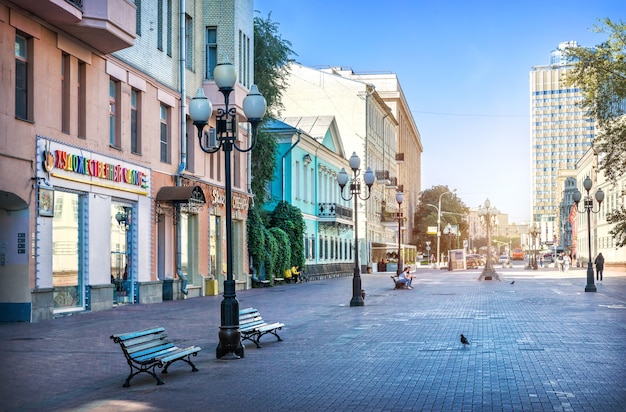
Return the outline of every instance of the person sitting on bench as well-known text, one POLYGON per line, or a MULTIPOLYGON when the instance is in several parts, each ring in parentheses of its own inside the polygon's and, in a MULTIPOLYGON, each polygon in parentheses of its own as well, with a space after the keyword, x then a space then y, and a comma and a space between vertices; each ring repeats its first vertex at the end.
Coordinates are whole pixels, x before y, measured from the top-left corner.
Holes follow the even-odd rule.
POLYGON ((411 284, 412 280, 415 276, 410 274, 410 267, 405 267, 403 271, 399 274, 398 279, 398 283, 406 283, 408 289, 412 289, 411 284))

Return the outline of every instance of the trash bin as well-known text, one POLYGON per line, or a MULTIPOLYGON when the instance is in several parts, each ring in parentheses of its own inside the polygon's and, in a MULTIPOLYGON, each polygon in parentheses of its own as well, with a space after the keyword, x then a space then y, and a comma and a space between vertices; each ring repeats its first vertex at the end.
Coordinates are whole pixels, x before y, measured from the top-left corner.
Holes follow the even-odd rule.
POLYGON ((173 295, 174 297, 173 290, 173 279, 165 279, 163 282, 163 300, 173 300, 173 295))
POLYGON ((372 263, 371 262, 367 264, 367 273, 372 273, 373 269, 372 267, 372 263))
POLYGON ((205 279, 205 296, 214 296, 218 295, 218 281, 214 279, 205 279))

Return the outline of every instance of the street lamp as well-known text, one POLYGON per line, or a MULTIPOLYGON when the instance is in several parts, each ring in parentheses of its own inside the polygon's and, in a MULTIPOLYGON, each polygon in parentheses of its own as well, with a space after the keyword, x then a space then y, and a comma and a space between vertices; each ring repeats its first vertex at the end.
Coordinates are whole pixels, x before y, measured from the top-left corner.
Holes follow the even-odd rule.
POLYGON ((396 194, 396 200, 398 204, 398 255, 397 274, 399 275, 403 269, 402 267, 401 250, 401 226, 403 218, 402 214, 401 207, 403 200, 403 193, 399 191, 396 194))
POLYGON ((590 220, 591 212, 596 213, 600 212, 600 206, 604 198, 604 194, 601 188, 598 188, 595 194, 595 198, 598 203, 598 211, 593 211, 593 199, 590 193, 592 186, 592 181, 588 175, 583 182, 583 186, 586 191, 586 195, 584 199, 583 210, 578 210, 579 203, 582 197, 581 193, 577 188, 573 194, 573 199, 576 205, 576 209, 580 212, 587 211, 588 241, 588 248, 589 258, 587 270, 587 284, 585 288, 585 292, 596 292, 596 287, 594 283, 594 276, 592 260, 591 241, 591 225, 590 220))
POLYGON ((212 112, 212 105, 205 95, 202 88, 198 89, 196 95, 189 104, 189 114, 198 131, 200 147, 205 153, 215 153, 222 149, 224 153, 225 164, 226 246, 226 279, 224 283, 224 298, 221 304, 221 321, 219 335, 219 343, 216 349, 216 356, 220 359, 237 359, 244 356, 244 348, 241 342, 239 328, 239 306, 236 296, 233 274, 232 207, 231 158, 233 149, 242 152, 248 152, 255 146, 258 126, 264 116, 266 108, 265 98, 260 94, 256 85, 252 85, 249 93, 243 100, 243 109, 245 116, 252 127, 252 139, 249 148, 240 148, 236 143, 238 135, 237 130, 238 121, 235 107, 229 107, 229 95, 233 91, 236 80, 236 71, 231 63, 217 65, 214 70, 214 78, 219 90, 224 95, 225 109, 217 109, 216 122, 216 139, 205 142, 204 135, 204 129, 207 125, 212 112))
POLYGON ((495 223, 496 215, 498 212, 496 208, 491 206, 489 199, 486 199, 483 207, 479 209, 477 213, 481 217, 481 222, 485 225, 487 234, 487 257, 485 266, 478 280, 490 280, 494 277, 500 281, 499 275, 496 272, 493 267, 491 256, 491 226, 495 223))
POLYGON ((361 291, 361 282, 359 262, 358 231, 358 199, 365 200, 369 199, 371 192, 371 188, 377 178, 369 166, 363 176, 363 179, 368 189, 367 196, 361 198, 361 183, 358 177, 360 174, 360 159, 354 151, 349 161, 349 165, 353 172, 353 176, 349 186, 350 196, 344 198, 343 191, 349 180, 348 174, 343 167, 339 173, 337 179, 341 192, 341 197, 347 201, 354 199, 354 232, 355 236, 354 245, 354 262, 353 287, 353 294, 350 302, 350 306, 364 306, 364 302, 361 291))
POLYGON ((532 254, 529 258, 528 269, 532 268, 534 270, 538 270, 537 257, 537 248, 536 246, 538 237, 541 232, 539 226, 536 224, 531 224, 529 229, 529 233, 531 237, 531 246, 530 250, 532 254))
MULTIPOLYGON (((440 264, 440 249, 441 227, 441 204, 442 196, 448 194, 453 194, 456 190, 455 188, 453 192, 449 191, 441 193, 439 197, 438 205, 437 210, 438 214, 437 223, 437 268, 439 268, 440 264)), ((434 208, 434 205, 430 205, 433 206, 434 208)))

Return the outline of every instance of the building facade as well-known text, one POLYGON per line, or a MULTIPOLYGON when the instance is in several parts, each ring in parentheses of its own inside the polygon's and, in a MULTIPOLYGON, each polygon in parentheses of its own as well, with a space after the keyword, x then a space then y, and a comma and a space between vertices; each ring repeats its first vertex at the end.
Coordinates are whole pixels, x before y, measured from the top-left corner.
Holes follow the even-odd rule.
MULTIPOLYGON (((343 146, 347 157, 354 153, 360 157, 362 172, 369 166, 376 173, 377 181, 373 187, 370 199, 358 203, 359 260, 365 269, 366 264, 376 270, 376 265, 372 264, 391 254, 397 254, 398 244, 398 220, 397 215, 400 210, 395 196, 398 190, 398 163, 403 161, 396 156, 398 148, 397 140, 399 123, 393 111, 383 98, 373 83, 359 79, 355 76, 349 75, 350 70, 336 69, 320 70, 293 63, 290 67, 286 90, 283 92, 284 117, 334 116, 340 133, 343 146)), ((415 248, 403 242, 403 253, 414 253, 415 248)), ((403 239, 407 239, 406 220, 400 226, 403 239)), ((405 217, 408 200, 402 206, 405 217)), ((411 257, 407 256, 404 261, 411 261, 411 257)))
MULTIPOLYGON (((217 109, 224 103, 211 74, 216 64, 231 61, 238 71, 238 80, 230 101, 238 113, 253 78, 253 1, 210 1, 50 0, 19 2, 0 0, 0 36, 11 41, 0 42, 2 66, 8 68, 0 83, 3 96, 12 96, 0 110, 0 211, 0 247, 0 321, 40 321, 69 312, 106 309, 116 304, 157 302, 204 294, 207 279, 223 280, 225 269, 224 218, 226 207, 232 207, 236 282, 243 288, 248 283, 245 223, 248 205, 249 157, 240 153, 234 157, 232 206, 224 204, 223 154, 207 155, 197 149, 197 133, 187 115, 187 104, 200 86, 217 109)), ((240 129, 239 142, 248 142, 248 129, 240 129)))
POLYGON ((271 182, 271 200, 265 204, 265 208, 271 212, 279 202, 284 201, 300 209, 306 226, 303 242, 307 273, 314 274, 329 272, 326 268, 332 265, 335 273, 339 267, 346 274, 352 274, 354 254, 354 237, 353 202, 344 200, 339 193, 336 177, 342 168, 350 170, 334 116, 315 116, 313 117, 289 117, 282 120, 275 120, 265 125, 266 130, 276 136, 278 142, 275 179, 271 182))
POLYGON ((564 53, 568 47, 577 47, 577 42, 563 42, 551 53, 549 65, 535 66, 530 73, 530 96, 531 196, 532 209, 531 220, 541 226, 541 242, 559 243, 559 204, 561 200, 561 191, 558 182, 559 171, 563 169, 574 169, 577 161, 587 151, 595 137, 595 126, 593 120, 586 117, 583 109, 576 105, 583 99, 579 88, 564 86, 564 80, 571 66, 564 53))

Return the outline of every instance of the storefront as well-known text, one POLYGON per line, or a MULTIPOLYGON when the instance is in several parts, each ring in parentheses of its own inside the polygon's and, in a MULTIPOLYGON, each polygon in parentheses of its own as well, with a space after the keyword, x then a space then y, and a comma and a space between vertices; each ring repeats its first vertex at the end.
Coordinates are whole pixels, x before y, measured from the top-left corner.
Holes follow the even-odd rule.
POLYGON ((51 293, 54 314, 79 311, 107 309, 116 304, 127 304, 154 299, 150 296, 160 289, 151 278, 150 252, 151 238, 151 202, 149 196, 150 171, 144 167, 37 136, 37 178, 36 257, 37 289, 51 293))

